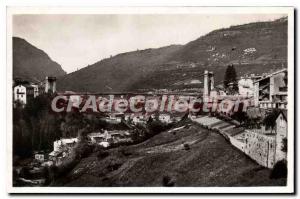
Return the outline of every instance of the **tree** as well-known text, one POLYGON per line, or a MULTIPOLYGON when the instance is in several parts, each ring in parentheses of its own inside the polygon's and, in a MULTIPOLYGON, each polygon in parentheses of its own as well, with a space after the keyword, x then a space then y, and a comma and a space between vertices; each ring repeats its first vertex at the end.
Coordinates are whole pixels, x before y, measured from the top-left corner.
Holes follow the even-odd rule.
POLYGON ((274 109, 269 113, 268 114, 265 118, 264 117, 263 123, 266 127, 268 129, 270 128, 271 130, 271 134, 274 129, 276 124, 276 120, 280 111, 278 109, 274 109))
POLYGON ((15 106, 13 110, 13 144, 14 154, 22 157, 26 157, 32 155, 33 150, 51 150, 53 147, 53 141, 62 136, 59 128, 60 122, 60 118, 58 113, 53 113, 50 108, 51 100, 51 95, 44 94, 31 99, 27 101, 27 103, 24 108, 21 106, 15 106))
POLYGON ((232 117, 233 119, 238 121, 241 125, 244 124, 249 121, 249 119, 246 112, 242 111, 243 110, 238 110, 238 111, 233 113, 232 117))
POLYGON ((236 71, 233 65, 233 64, 229 65, 228 65, 225 73, 224 80, 224 88, 228 90, 227 91, 231 94, 235 94, 234 93, 238 92, 238 88, 237 77, 236 71))
POLYGON ((286 178, 287 176, 287 161, 285 160, 281 160, 277 162, 276 163, 273 168, 271 172, 270 178, 273 179, 286 178))

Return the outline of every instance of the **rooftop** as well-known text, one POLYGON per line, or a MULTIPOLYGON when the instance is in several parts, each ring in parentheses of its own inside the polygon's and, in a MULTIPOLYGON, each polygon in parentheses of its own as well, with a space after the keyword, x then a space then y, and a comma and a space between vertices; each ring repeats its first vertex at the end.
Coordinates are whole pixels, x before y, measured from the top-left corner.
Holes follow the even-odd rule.
POLYGON ((254 81, 254 83, 259 82, 263 80, 271 77, 279 73, 283 72, 287 72, 287 68, 285 68, 280 70, 279 70, 275 72, 269 74, 265 76, 258 80, 254 81))

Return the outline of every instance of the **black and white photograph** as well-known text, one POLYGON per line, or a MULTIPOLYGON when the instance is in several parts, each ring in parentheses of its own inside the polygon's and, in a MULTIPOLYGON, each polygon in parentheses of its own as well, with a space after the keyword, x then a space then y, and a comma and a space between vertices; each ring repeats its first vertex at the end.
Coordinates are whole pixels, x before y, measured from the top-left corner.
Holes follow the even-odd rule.
POLYGON ((8 176, 9 192, 14 193, 176 193, 220 193, 224 192, 239 193, 243 192, 260 193, 293 193, 294 186, 294 7, 175 7, 59 8, 7 7, 7 112, 8 176))

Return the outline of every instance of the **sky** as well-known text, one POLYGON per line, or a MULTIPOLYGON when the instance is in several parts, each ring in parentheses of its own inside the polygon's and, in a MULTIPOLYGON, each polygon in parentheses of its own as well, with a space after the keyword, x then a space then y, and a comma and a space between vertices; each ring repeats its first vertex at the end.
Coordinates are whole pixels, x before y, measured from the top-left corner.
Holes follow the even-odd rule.
POLYGON ((46 15, 32 14, 14 15, 13 20, 13 36, 21 37, 33 45, 47 53, 51 59, 59 63, 66 72, 69 73, 92 64, 102 59, 122 53, 139 49, 156 48, 174 44, 185 44, 202 36, 216 29, 225 28, 236 25, 259 21, 268 21, 277 19, 285 15, 279 14, 252 14, 218 15, 190 14, 181 14, 131 15, 106 15, 102 14, 94 15, 72 15, 50 14, 46 15))

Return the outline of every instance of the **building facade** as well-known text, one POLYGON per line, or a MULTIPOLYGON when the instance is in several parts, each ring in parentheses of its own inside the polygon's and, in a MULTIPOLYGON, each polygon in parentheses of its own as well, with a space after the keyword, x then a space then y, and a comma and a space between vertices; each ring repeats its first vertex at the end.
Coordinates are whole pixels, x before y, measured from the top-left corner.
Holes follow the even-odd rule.
POLYGON ((26 87, 22 85, 18 85, 14 87, 14 101, 18 101, 23 104, 26 104, 27 100, 26 95, 26 87))
POLYGON ((241 78, 238 82, 238 85, 239 95, 243 97, 253 97, 254 93, 254 81, 255 81, 261 78, 262 77, 254 74, 250 74, 252 75, 246 75, 242 77, 241 78))
POLYGON ((254 103, 256 107, 258 107, 268 109, 272 108, 287 109, 287 70, 286 68, 264 76, 260 79, 256 81, 254 81, 254 103))

